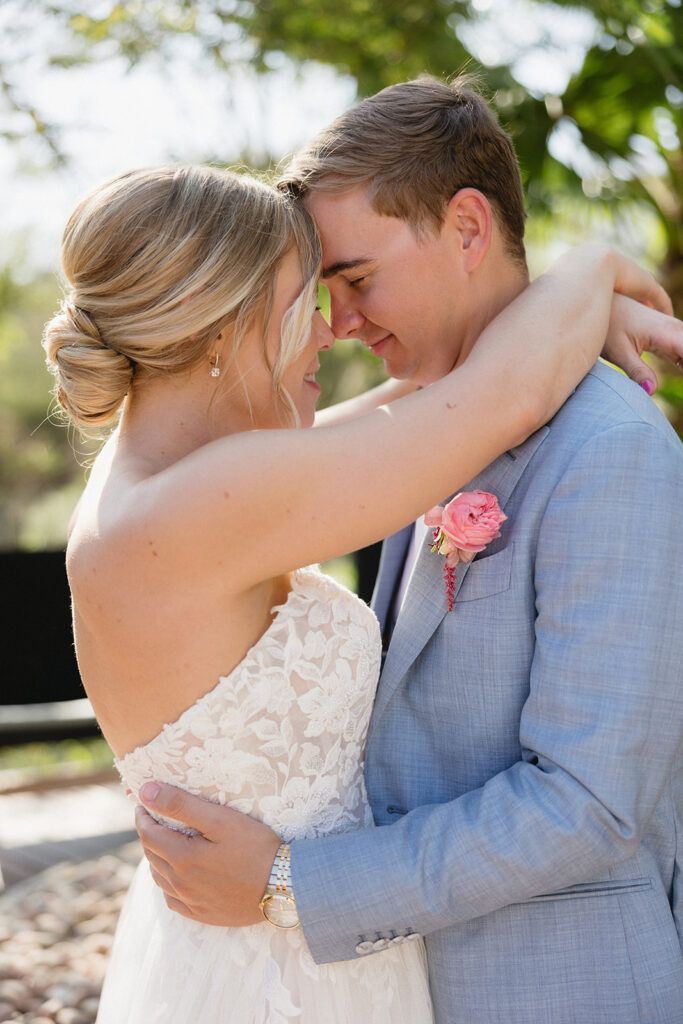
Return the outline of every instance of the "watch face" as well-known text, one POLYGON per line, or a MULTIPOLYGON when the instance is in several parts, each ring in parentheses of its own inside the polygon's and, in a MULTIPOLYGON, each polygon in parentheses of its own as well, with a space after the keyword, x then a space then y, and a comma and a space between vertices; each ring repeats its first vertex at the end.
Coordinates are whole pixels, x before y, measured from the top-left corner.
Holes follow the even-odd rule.
POLYGON ((276 927, 287 929, 299 926, 299 918, 294 900, 285 895, 267 893, 261 904, 262 912, 267 920, 276 927))

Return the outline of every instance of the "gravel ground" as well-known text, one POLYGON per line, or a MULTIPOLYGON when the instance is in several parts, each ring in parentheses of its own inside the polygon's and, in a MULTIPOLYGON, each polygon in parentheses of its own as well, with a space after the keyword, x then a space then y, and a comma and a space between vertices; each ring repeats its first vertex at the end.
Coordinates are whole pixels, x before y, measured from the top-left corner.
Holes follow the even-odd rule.
POLYGON ((140 843, 132 842, 98 858, 77 864, 58 864, 11 888, 0 897, 0 1024, 17 1021, 35 1024, 92 1024, 96 1018, 99 996, 115 927, 124 896, 141 855, 140 843))

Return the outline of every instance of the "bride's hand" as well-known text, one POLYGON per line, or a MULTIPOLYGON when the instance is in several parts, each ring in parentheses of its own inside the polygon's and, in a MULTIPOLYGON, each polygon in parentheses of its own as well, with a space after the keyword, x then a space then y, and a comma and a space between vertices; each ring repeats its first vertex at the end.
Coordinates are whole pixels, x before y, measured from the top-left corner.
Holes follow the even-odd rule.
MULTIPOLYGON (((655 309, 623 294, 614 294, 608 333, 602 353, 603 357, 623 369, 631 379, 640 384, 650 395, 657 389, 657 377, 653 370, 641 358, 643 352, 651 352, 673 363, 679 370, 683 368, 683 322, 670 315, 671 307, 667 294, 661 290, 660 300, 655 309)), ((653 302, 657 296, 654 292, 649 298, 653 302)))
POLYGON ((146 783, 139 796, 157 813, 183 823, 197 830, 198 835, 188 835, 158 824, 141 805, 136 810, 136 824, 154 881, 162 890, 168 907, 183 916, 208 924, 233 927, 259 923, 264 920, 259 907, 281 839, 270 827, 231 808, 209 802, 170 785, 146 783), (159 789, 152 799, 154 785, 159 789))
POLYGON ((663 356, 679 367, 683 369, 683 324, 672 316, 672 305, 668 295, 652 274, 628 258, 607 246, 595 243, 589 243, 567 251, 537 280, 572 280, 577 264, 581 269, 594 268, 596 288, 602 287, 602 280, 610 280, 613 296, 610 321, 601 355, 622 369, 632 379, 652 395, 657 387, 657 375, 641 358, 643 352, 654 352, 663 356))

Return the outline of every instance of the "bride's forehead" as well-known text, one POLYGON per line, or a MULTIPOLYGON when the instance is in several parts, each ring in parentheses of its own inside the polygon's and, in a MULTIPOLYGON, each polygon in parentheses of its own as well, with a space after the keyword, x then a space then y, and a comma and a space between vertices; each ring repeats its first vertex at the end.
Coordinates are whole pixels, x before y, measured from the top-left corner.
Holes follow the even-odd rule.
POLYGON ((300 256, 296 249, 290 249, 282 259, 278 268, 275 279, 275 301, 278 305, 282 304, 285 308, 292 304, 302 292, 304 283, 300 256))

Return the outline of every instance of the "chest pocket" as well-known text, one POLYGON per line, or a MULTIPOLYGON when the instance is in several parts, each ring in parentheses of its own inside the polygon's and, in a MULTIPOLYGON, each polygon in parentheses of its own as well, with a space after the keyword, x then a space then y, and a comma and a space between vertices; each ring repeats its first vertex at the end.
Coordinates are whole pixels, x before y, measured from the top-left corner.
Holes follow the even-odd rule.
POLYGON ((471 564, 455 599, 456 603, 462 603, 492 596, 503 592, 509 589, 511 581, 514 545, 512 542, 505 548, 491 555, 477 558, 471 564))

